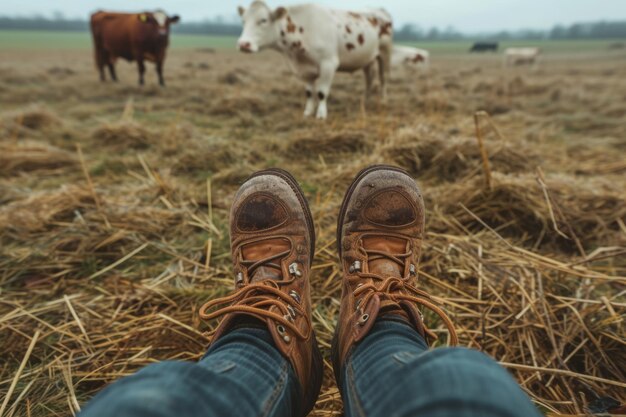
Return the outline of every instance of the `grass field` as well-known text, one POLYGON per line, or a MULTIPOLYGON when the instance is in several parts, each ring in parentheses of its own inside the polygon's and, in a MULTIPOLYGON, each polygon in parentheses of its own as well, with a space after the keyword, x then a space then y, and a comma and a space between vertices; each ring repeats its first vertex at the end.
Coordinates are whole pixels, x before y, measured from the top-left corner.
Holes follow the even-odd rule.
MULTIPOLYGON (((37 50, 53 48, 58 49, 87 49, 92 47, 90 34, 86 32, 38 31, 10 30, 0 30, 0 49, 29 50, 37 50)), ((539 41, 509 41, 501 42, 501 47, 536 45, 540 47, 547 53, 574 53, 605 52, 613 40, 586 40, 564 41, 543 40, 539 41)), ((235 49, 236 43, 236 37, 203 35, 171 34, 171 49, 207 48, 224 49, 235 49)), ((472 41, 427 41, 416 43, 404 43, 408 45, 413 45, 430 50, 435 54, 454 54, 467 52, 471 45, 472 41)))
MULTIPOLYGON (((92 41, 90 32, 53 31, 0 30, 0 49, 23 50, 42 50, 52 48, 66 50, 77 49, 88 49, 92 48, 92 41)), ((177 34, 170 37, 171 47, 176 49, 199 48, 234 49, 236 44, 236 39, 232 37, 204 35, 179 35, 177 34)))
MULTIPOLYGON (((174 36, 165 66, 166 88, 158 87, 153 65, 149 65, 145 87, 138 87, 136 65, 118 62, 119 83, 99 82, 87 35, 79 33, 1 32, 0 37, 0 392, 7 416, 71 416, 105 385, 159 360, 199 360, 217 323, 202 323, 197 310, 206 300, 226 294, 233 288, 228 231, 229 208, 235 191, 251 172, 275 165, 291 171, 305 190, 315 222, 317 246, 311 278, 315 329, 325 360, 325 381, 313 416, 341 416, 342 405, 329 363, 329 349, 337 315, 342 271, 335 250, 336 217, 346 187, 361 168, 378 162, 403 166, 419 183, 425 196, 427 227, 418 286, 435 296, 456 324, 462 345, 486 352, 507 367, 544 414, 582 414, 598 396, 626 402, 626 343, 624 337, 626 278, 626 57, 606 49, 609 41, 545 43, 546 59, 537 67, 502 68, 498 55, 467 54, 468 43, 422 44, 435 52, 429 73, 392 70, 387 101, 363 99, 363 73, 337 74, 330 97, 328 121, 303 119, 304 90, 275 51, 252 55, 235 53, 232 38, 174 36), (478 145, 477 131, 484 142, 485 160, 478 145)), ((426 323, 445 340, 444 327, 428 313, 426 323)))

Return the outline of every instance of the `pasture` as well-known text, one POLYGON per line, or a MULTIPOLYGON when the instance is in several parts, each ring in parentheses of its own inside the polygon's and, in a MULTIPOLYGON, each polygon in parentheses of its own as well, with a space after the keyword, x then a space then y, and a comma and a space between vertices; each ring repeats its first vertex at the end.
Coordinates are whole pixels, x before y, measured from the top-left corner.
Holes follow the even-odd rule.
MULTIPOLYGON (((325 382, 313 416, 341 415, 341 404, 330 366, 329 349, 339 306, 341 272, 335 251, 336 218, 344 191, 354 175, 367 164, 390 163, 407 169, 422 187, 427 206, 427 232, 419 284, 436 296, 456 324, 462 345, 486 351, 509 369, 543 413, 581 413, 600 396, 626 402, 626 346, 623 323, 626 307, 626 55, 606 49, 610 41, 535 43, 546 51, 539 67, 502 69, 501 54, 468 55, 469 43, 419 44, 433 53, 429 73, 392 72, 387 103, 363 101, 363 73, 338 74, 331 92, 327 122, 302 118, 305 91, 279 55, 270 51, 250 56, 234 52, 234 38, 173 35, 165 66, 166 89, 157 86, 154 68, 149 63, 145 87, 138 87, 136 65, 118 62, 119 83, 99 83, 87 33, 14 32, 0 33, 0 392, 6 416, 68 416, 106 384, 158 360, 198 360, 204 353, 212 326, 199 321, 197 310, 207 300, 232 290, 227 212, 238 185, 253 171, 274 165, 290 170, 304 187, 315 219, 317 244, 312 281, 315 329, 325 357, 325 382), (484 159, 476 137, 484 141, 484 159)), ((445 333, 431 315, 426 318, 445 343, 445 333)))

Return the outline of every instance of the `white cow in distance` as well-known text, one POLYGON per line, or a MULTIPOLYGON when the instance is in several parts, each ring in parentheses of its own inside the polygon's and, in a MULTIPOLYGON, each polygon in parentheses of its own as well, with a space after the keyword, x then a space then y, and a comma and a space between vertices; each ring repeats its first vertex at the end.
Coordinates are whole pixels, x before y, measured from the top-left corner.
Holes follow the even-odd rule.
POLYGON ((430 56, 429 51, 418 48, 406 46, 394 45, 393 47, 391 59, 391 66, 395 68, 417 69, 426 70, 430 67, 430 56))
POLYGON ((269 48, 277 50, 287 57, 292 69, 305 82, 307 98, 304 113, 305 117, 314 115, 321 120, 327 118, 327 101, 334 76, 337 71, 351 72, 362 69, 365 73, 367 94, 371 91, 374 66, 378 66, 382 95, 385 96, 386 74, 389 70, 392 44, 392 23, 390 15, 382 9, 356 12, 332 9, 314 4, 306 4, 270 9, 264 1, 256 0, 246 9, 239 6, 238 10, 243 22, 243 30, 238 42, 239 51, 252 53, 269 48))
POLYGON ((509 48, 505 49, 504 54, 504 59, 503 63, 504 67, 507 67, 519 65, 530 65, 535 66, 541 53, 540 48, 536 47, 518 47, 514 48, 509 48))

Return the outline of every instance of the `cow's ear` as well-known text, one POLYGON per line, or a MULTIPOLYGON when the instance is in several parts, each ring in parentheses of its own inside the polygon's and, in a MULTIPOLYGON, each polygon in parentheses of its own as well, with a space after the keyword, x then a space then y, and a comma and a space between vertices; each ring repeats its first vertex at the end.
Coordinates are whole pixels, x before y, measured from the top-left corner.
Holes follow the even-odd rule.
POLYGON ((139 20, 144 23, 147 21, 147 15, 144 13, 142 13, 138 15, 138 20, 139 20))
POLYGON ((169 22, 172 23, 176 23, 180 21, 180 17, 177 15, 173 15, 175 16, 169 17, 169 22))
POLYGON ((238 6, 237 11, 238 9, 238 14, 242 17, 245 12, 245 8, 241 6, 238 6))
POLYGON ((274 21, 278 20, 284 17, 287 13, 287 9, 284 7, 278 7, 272 14, 271 16, 274 21))

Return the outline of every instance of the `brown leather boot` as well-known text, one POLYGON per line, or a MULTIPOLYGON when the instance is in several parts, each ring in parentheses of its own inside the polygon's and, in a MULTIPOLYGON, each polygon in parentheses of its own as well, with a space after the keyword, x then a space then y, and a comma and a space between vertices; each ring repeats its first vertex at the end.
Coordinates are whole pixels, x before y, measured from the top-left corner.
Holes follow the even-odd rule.
POLYGON ((333 359, 335 373, 339 382, 342 366, 351 348, 366 336, 380 315, 394 315, 403 319, 416 329, 428 342, 436 339, 436 335, 425 327, 419 305, 429 308, 442 318, 450 333, 450 344, 456 345, 457 338, 452 322, 426 292, 417 288, 417 271, 424 234, 424 206, 421 193, 414 180, 403 170, 395 167, 380 165, 367 168, 359 173, 347 191, 340 210, 337 229, 337 240, 339 255, 344 271, 340 314, 333 342, 333 359))
POLYGON ((234 268, 236 290, 232 295, 207 302, 200 310, 200 317, 207 320, 226 315, 211 338, 213 343, 239 323, 257 319, 267 327, 277 348, 290 362, 299 380, 303 395, 298 407, 301 415, 305 415, 313 408, 321 387, 323 364, 312 326, 309 277, 315 241, 314 225, 306 199, 295 179, 285 171, 276 168, 255 173, 243 184, 235 196, 230 215, 231 248, 234 268), (208 312, 220 305, 220 310, 208 312))

